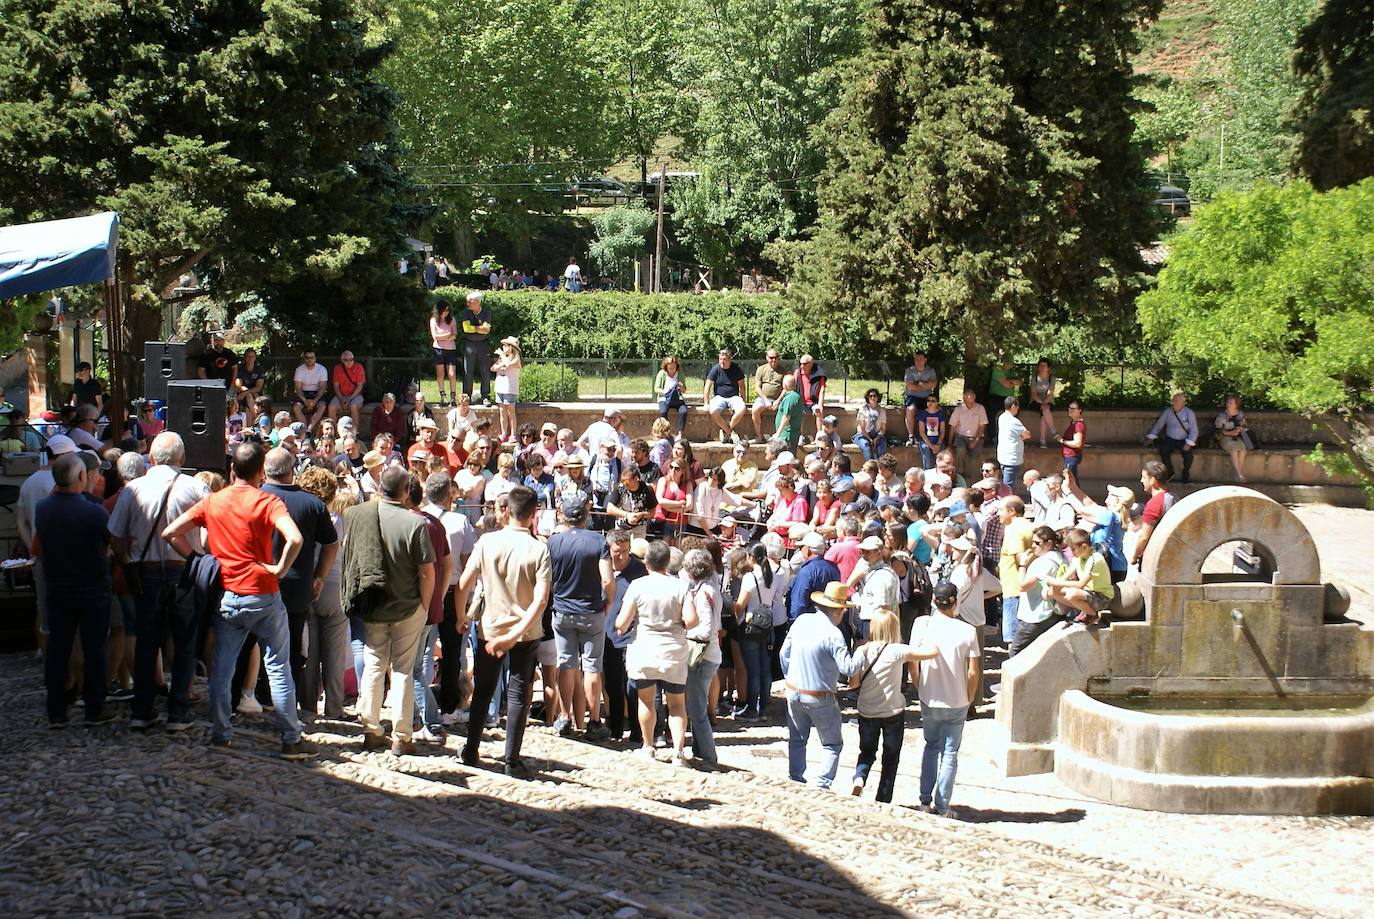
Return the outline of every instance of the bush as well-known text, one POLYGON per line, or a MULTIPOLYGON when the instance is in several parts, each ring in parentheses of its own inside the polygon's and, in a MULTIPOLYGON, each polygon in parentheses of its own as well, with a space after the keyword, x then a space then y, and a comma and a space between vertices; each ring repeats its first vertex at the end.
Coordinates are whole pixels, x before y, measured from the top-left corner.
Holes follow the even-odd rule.
POLYGON ((521 368, 518 401, 523 402, 577 402, 579 391, 579 378, 577 373, 566 365, 558 364, 535 364, 524 364, 521 368))

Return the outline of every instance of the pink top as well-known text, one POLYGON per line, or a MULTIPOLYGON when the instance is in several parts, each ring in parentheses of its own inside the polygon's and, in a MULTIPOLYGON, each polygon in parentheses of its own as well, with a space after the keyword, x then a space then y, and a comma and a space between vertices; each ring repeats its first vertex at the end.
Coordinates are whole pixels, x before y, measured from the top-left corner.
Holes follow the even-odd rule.
POLYGON ((435 349, 446 350, 456 350, 456 325, 451 315, 446 323, 431 316, 429 323, 432 340, 432 345, 435 349), (441 334, 448 337, 441 338, 441 334))

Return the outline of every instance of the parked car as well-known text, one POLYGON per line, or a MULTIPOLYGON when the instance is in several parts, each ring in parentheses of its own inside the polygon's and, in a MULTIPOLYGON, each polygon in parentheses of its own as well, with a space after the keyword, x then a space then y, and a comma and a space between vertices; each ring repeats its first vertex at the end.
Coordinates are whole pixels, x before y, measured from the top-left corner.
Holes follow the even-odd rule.
MULTIPOLYGON (((665 196, 676 183, 690 182, 700 177, 700 173, 692 171, 667 171, 663 176, 665 196)), ((660 178, 660 173, 656 171, 649 174, 642 189, 642 196, 646 199, 653 200, 657 198, 660 178)))
POLYGON ((1176 186, 1168 184, 1160 184, 1155 201, 1155 206, 1175 217, 1186 217, 1191 215, 1191 201, 1187 193, 1182 189, 1176 186))
POLYGON ((570 190, 575 199, 590 204, 616 204, 627 203, 630 198, 630 192, 624 184, 613 178, 603 176, 580 179, 573 179, 570 190))

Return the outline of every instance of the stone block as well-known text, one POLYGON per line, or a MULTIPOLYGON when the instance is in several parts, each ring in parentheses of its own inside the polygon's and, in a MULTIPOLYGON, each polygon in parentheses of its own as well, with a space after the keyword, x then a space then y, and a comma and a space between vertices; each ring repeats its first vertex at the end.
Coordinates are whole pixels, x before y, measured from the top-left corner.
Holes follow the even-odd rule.
POLYGON ((1002 666, 1002 688, 997 705, 997 720, 1007 727, 1009 743, 1047 743, 1054 740, 1057 732, 1057 714, 1061 693, 1071 689, 1084 689, 1090 677, 1107 672, 1110 629, 1089 629, 1077 624, 1043 637, 1002 666))
POLYGON ((1177 676, 1180 672, 1183 629, 1177 626, 1156 626, 1149 623, 1119 623, 1111 626, 1112 636, 1110 675, 1114 678, 1154 679, 1163 676, 1177 676))
POLYGON ((1180 586, 1154 585, 1144 589, 1146 593, 1147 621, 1156 626, 1182 626, 1186 613, 1186 606, 1189 601, 1205 599, 1205 586, 1201 584, 1180 586))
POLYGON ((1051 744, 1009 744, 1005 749, 1003 761, 1003 775, 1010 777, 1041 774, 1053 772, 1055 768, 1055 747, 1051 744))

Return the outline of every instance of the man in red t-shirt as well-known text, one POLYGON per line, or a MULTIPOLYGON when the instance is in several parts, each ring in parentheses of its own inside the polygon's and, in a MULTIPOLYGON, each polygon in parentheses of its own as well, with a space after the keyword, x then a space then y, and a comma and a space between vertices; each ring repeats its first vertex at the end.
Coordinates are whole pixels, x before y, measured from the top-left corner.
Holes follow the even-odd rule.
POLYGON ((358 426, 359 410, 363 404, 363 386, 366 381, 366 372, 364 367, 356 362, 351 351, 345 350, 340 356, 340 363, 334 367, 331 376, 331 384, 335 394, 328 407, 328 416, 336 421, 341 411, 346 410, 353 419, 355 430, 358 426))
POLYGON ((1076 478, 1083 454, 1086 441, 1086 427, 1083 417, 1082 403, 1077 399, 1073 399, 1068 404, 1069 423, 1056 439, 1062 444, 1063 467, 1076 478))
MULTIPOLYGON (((437 439, 437 425, 432 419, 422 418, 416 425, 417 441, 407 449, 407 464, 412 463, 417 453, 424 453, 427 460, 429 456, 442 456, 452 477, 462 465, 448 447, 437 439)), ((421 471, 421 477, 427 476, 428 471, 421 471)))
POLYGON ((281 498, 262 491, 265 454, 260 445, 248 441, 236 447, 232 454, 233 484, 202 499, 172 522, 162 533, 184 556, 191 553, 184 534, 197 525, 205 528, 208 551, 219 563, 224 593, 219 612, 209 691, 212 720, 211 741, 213 746, 228 747, 232 736, 230 720, 232 678, 243 643, 250 632, 265 642, 264 659, 275 712, 280 722, 282 738, 281 757, 301 760, 316 755, 316 748, 302 739, 302 730, 297 711, 296 692, 289 665, 290 643, 287 613, 279 592, 278 579, 289 569, 304 540, 281 498), (280 534, 284 543, 281 557, 273 563, 273 534, 280 534))
POLYGON ((1174 502, 1175 498, 1167 490, 1168 471, 1161 461, 1150 461, 1143 466, 1141 477, 1141 482, 1145 492, 1149 496, 1142 514, 1142 525, 1138 533, 1133 558, 1129 560, 1133 567, 1139 568, 1148 543, 1153 532, 1164 515, 1174 502))

